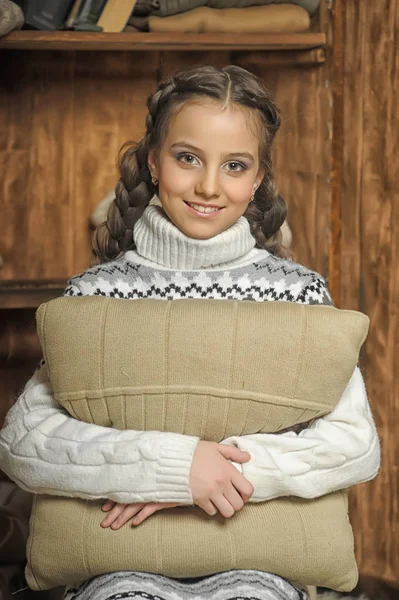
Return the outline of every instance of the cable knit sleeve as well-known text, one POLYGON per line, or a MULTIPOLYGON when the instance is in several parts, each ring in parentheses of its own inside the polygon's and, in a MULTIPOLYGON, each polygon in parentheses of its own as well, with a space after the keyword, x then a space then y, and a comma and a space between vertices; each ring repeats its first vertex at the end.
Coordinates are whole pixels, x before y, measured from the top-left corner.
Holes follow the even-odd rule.
POLYGON ((0 463, 2 470, 22 488, 31 492, 92 499, 109 498, 119 502, 177 502, 183 504, 192 504, 189 477, 193 455, 199 438, 177 434, 156 432, 122 431, 81 422, 70 416, 55 400, 44 363, 28 382, 22 394, 8 413, 4 426, 0 433, 0 463))
POLYGON ((258 502, 289 495, 305 498, 313 498, 369 480, 376 476, 380 465, 380 444, 367 397, 365 386, 360 370, 357 366, 343 394, 334 410, 299 433, 291 432, 280 434, 258 434, 227 438, 223 443, 235 446, 250 453, 252 459, 241 466, 243 474, 254 485, 254 493, 250 502, 258 502))

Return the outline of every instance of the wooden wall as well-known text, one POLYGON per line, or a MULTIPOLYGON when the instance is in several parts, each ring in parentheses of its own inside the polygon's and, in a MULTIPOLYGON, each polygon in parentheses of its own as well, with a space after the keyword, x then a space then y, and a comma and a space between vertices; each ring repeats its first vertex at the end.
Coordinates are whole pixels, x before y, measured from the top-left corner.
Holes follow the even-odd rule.
MULTIPOLYGON (((5 263, 0 273, 0 280, 66 278, 87 268, 90 258, 89 214, 103 195, 113 188, 117 175, 115 164, 117 151, 126 139, 137 139, 143 131, 146 97, 165 74, 194 64, 207 63, 221 66, 233 61, 249 68, 261 76, 274 93, 283 113, 283 124, 275 144, 274 161, 278 183, 289 204, 289 222, 293 231, 295 259, 321 272, 328 280, 337 306, 365 311, 371 318, 371 330, 363 358, 370 397, 383 442, 384 468, 375 482, 357 487, 352 493, 352 519, 354 526, 360 571, 395 580, 399 574, 398 527, 398 463, 399 443, 394 438, 398 423, 398 300, 398 195, 395 124, 397 117, 397 57, 393 39, 398 26, 398 1, 382 0, 367 7, 356 0, 336 0, 323 2, 318 24, 327 34, 330 45, 326 64, 318 66, 277 66, 250 54, 210 53, 39 52, 7 51, 0 56, 0 65, 6 85, 0 90, 0 164, 4 175, 0 185, 1 214, 6 227, 0 235, 0 252, 5 263)), ((40 355, 34 331, 34 311, 0 310, 0 377, 3 387, 0 403, 0 420, 40 355)))
POLYGON ((333 290, 336 302, 343 308, 358 309, 369 315, 371 326, 362 361, 369 395, 382 442, 383 460, 381 473, 373 482, 359 486, 352 493, 351 517, 356 533, 357 554, 361 571, 394 581, 399 581, 399 282, 399 234, 398 89, 399 46, 397 40, 399 25, 399 1, 381 0, 369 3, 350 0, 337 3, 336 28, 344 40, 343 52, 335 55, 335 119, 342 134, 335 139, 333 182, 334 186, 333 221, 337 230, 331 245, 331 261, 336 278, 333 290))

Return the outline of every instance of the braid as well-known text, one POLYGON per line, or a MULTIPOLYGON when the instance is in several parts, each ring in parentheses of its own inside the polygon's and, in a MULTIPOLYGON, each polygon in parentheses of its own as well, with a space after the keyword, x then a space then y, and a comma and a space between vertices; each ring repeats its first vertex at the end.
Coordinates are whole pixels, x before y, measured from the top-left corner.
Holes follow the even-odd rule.
POLYGON ((150 135, 155 129, 155 124, 160 114, 164 112, 165 107, 169 103, 172 96, 176 91, 176 80, 173 78, 168 78, 167 80, 159 85, 157 92, 150 96, 147 101, 148 114, 146 120, 146 127, 147 135, 150 135))
POLYGON ((139 144, 128 142, 122 146, 119 156, 119 165, 120 177, 115 190, 115 198, 108 209, 107 221, 98 227, 94 233, 93 242, 93 253, 102 263, 112 260, 123 252, 134 248, 133 233, 134 225, 141 216, 148 205, 153 194, 151 179, 145 172, 149 168, 141 161, 147 154, 146 149, 146 135, 139 144))
POLYGON ((249 205, 245 215, 250 225, 251 232, 256 241, 256 247, 267 249, 271 254, 282 257, 286 257, 290 254, 286 249, 282 247, 282 238, 281 227, 285 220, 287 213, 287 207, 285 201, 281 195, 279 195, 275 181, 270 171, 264 178, 255 195, 254 201, 249 205))
POLYGON ((155 128, 155 124, 164 110, 176 86, 174 80, 170 79, 160 86, 157 92, 148 98, 147 102, 148 110, 146 121, 146 132, 140 143, 128 142, 123 145, 120 151, 118 164, 120 173, 120 177, 115 190, 115 198, 109 208, 106 221, 99 226, 94 233, 93 240, 93 254, 101 262, 107 262, 117 257, 122 253, 135 248, 133 233, 135 223, 139 220, 157 189, 152 182, 147 162, 149 149, 157 142, 152 139, 155 128))
MULTIPOLYGON (((284 199, 278 192, 272 169, 271 145, 281 124, 280 112, 264 86, 262 81, 251 74, 251 86, 247 83, 245 91, 241 88, 240 92, 244 95, 243 104, 251 108, 255 108, 261 117, 262 132, 261 139, 261 163, 265 171, 265 175, 255 194, 254 201, 248 207, 245 214, 256 242, 256 247, 267 249, 271 254, 281 257, 290 257, 290 252, 282 246, 282 236, 281 229, 287 214, 287 206, 284 199)), ((242 75, 239 67, 232 66, 226 68, 230 75, 242 75)))

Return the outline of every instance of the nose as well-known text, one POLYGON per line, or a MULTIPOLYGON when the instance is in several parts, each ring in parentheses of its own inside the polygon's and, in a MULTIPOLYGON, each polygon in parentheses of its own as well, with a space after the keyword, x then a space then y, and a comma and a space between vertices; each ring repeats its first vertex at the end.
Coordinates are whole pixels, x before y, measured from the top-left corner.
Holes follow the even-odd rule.
POLYGON ((197 182, 195 190, 196 194, 208 199, 214 198, 220 196, 220 185, 218 171, 208 168, 202 171, 199 179, 197 182))

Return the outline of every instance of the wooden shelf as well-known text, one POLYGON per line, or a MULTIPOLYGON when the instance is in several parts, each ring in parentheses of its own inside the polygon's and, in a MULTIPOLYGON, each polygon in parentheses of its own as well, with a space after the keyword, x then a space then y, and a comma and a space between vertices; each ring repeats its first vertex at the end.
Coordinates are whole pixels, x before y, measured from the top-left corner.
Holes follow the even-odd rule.
POLYGON ((66 286, 66 280, 53 280, 49 281, 45 280, 37 281, 2 281, 0 284, 0 309, 15 309, 28 308, 35 309, 41 304, 62 295, 66 286))
POLYGON ((24 50, 57 50, 72 51, 76 50, 113 51, 142 51, 171 50, 194 51, 221 50, 241 51, 246 50, 303 51, 321 48, 326 45, 326 36, 322 33, 270 34, 184 34, 128 32, 124 33, 111 33, 60 31, 52 32, 50 31, 15 31, 0 39, 0 49, 7 50, 17 49, 24 50))

